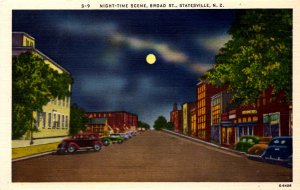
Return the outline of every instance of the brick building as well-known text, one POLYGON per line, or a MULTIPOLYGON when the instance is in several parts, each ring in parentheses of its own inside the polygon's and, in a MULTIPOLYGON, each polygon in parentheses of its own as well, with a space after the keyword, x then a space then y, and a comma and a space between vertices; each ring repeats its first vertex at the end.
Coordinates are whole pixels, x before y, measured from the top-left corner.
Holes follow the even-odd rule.
POLYGON ((182 104, 182 115, 183 125, 182 123, 183 129, 183 134, 187 135, 191 135, 192 133, 191 134, 191 129, 192 121, 191 114, 192 108, 193 110, 196 106, 196 103, 192 102, 190 103, 186 103, 182 104))
POLYGON ((114 132, 120 132, 133 131, 137 130, 138 126, 138 116, 135 114, 123 111, 118 111, 114 112, 86 112, 86 116, 91 119, 87 126, 87 129, 94 131, 98 130, 102 132, 99 133, 107 133, 106 129, 107 130, 111 130, 114 132), (96 123, 92 122, 97 118, 99 120, 96 120, 102 123, 96 123), (95 128, 95 124, 97 124, 97 128, 95 128), (107 128, 104 127, 108 126, 107 127, 107 128))
POLYGON ((201 139, 206 141, 210 141, 211 139, 211 97, 217 93, 221 91, 221 89, 215 87, 205 82, 201 81, 197 84, 196 89, 197 87, 196 94, 196 136, 201 139))
POLYGON ((174 126, 174 130, 177 132, 183 133, 181 132, 183 132, 182 119, 182 110, 178 110, 177 105, 177 103, 174 103, 173 108, 173 109, 170 114, 170 122, 172 122, 174 126))

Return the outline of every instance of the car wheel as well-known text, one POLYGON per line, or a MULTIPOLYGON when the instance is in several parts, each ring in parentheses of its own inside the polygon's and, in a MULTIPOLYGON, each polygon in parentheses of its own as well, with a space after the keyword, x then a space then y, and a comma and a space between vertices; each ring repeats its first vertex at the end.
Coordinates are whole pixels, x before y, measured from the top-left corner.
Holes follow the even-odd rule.
POLYGON ((120 144, 124 142, 122 140, 118 140, 119 145, 120 144))
POLYGON ((76 149, 75 145, 72 145, 72 144, 68 146, 67 150, 69 153, 73 153, 77 150, 76 149))
POLYGON ((96 151, 100 151, 101 149, 101 145, 97 143, 95 144, 94 145, 94 150, 96 151))
POLYGON ((103 142, 105 146, 108 146, 109 145, 109 141, 107 140, 106 140, 103 142))

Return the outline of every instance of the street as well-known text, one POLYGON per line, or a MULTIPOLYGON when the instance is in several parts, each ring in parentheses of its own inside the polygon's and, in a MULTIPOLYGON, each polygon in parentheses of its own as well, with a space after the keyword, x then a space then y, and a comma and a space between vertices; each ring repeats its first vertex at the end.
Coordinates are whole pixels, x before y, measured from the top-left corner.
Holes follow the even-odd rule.
POLYGON ((77 152, 73 154, 55 155, 49 155, 16 162, 12 162, 12 181, 15 182, 292 182, 292 169, 260 162, 249 160, 242 156, 206 145, 194 142, 160 131, 146 131, 121 144, 113 144, 107 147, 103 147, 100 152, 77 152))

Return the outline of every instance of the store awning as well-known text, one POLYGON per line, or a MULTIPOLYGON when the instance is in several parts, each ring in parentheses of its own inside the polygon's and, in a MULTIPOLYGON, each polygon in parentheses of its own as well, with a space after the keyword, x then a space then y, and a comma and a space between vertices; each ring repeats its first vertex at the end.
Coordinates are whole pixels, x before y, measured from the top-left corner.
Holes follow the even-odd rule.
POLYGON ((228 127, 235 126, 235 125, 236 124, 231 121, 221 121, 220 125, 224 127, 228 127))
POLYGON ((246 122, 242 123, 237 123, 236 126, 238 127, 242 127, 253 126, 257 124, 257 122, 246 122))

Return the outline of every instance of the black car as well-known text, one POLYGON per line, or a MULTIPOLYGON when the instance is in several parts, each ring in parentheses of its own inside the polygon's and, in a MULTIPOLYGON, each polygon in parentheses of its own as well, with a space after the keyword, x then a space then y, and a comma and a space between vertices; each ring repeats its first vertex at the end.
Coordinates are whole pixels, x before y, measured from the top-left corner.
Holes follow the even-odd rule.
POLYGON ((269 162, 278 162, 289 165, 292 165, 292 153, 293 155, 292 137, 290 136, 282 136, 280 137, 274 137, 269 144, 268 147, 262 155, 261 157, 266 161, 269 162))

